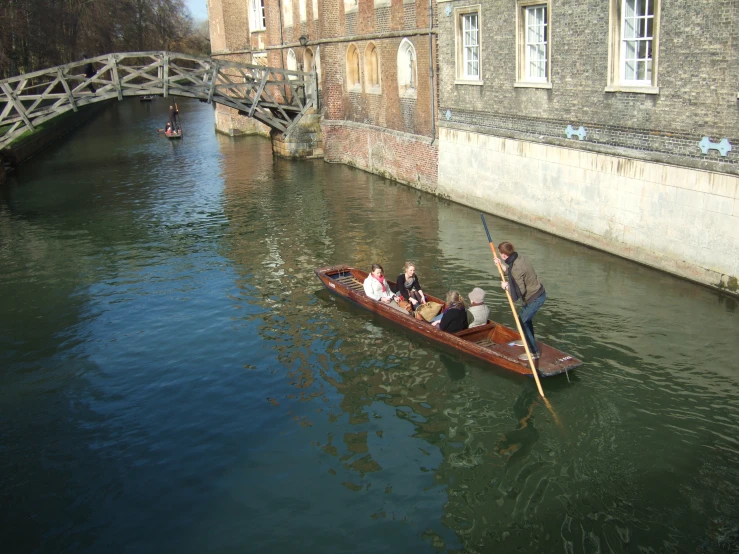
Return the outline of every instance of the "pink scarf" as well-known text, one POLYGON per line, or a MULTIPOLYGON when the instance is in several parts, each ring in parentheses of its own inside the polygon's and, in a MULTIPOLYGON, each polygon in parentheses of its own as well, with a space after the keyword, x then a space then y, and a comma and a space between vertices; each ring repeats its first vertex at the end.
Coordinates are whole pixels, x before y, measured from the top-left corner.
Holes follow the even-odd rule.
POLYGON ((382 292, 385 293, 386 291, 386 281, 384 276, 382 276, 382 279, 378 279, 372 272, 370 275, 379 282, 381 283, 382 287, 382 292))

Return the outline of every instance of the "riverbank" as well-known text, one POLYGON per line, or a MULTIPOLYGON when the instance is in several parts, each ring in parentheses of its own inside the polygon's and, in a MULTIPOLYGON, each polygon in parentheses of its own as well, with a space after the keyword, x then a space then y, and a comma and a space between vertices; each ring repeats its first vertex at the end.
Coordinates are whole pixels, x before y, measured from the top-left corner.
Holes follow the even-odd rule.
POLYGON ((0 151, 0 158, 2 162, 0 172, 0 184, 6 179, 5 164, 15 167, 25 162, 43 149, 75 129, 97 116, 105 108, 106 102, 81 108, 76 112, 71 111, 43 123, 33 132, 22 135, 8 146, 0 151))

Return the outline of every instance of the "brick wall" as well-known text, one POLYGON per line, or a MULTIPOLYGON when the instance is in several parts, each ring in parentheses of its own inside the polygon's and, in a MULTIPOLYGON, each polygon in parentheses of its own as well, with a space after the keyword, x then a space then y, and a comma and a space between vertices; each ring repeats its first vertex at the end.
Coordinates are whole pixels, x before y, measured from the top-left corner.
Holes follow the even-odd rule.
POLYGON ((419 136, 346 121, 324 121, 322 127, 324 146, 324 159, 329 162, 342 163, 360 168, 430 192, 435 192, 437 179, 438 147, 429 140, 419 136))
POLYGON ((564 139, 566 125, 583 126, 589 134, 584 141, 572 140, 570 147, 652 159, 658 161, 739 174, 739 8, 735 0, 662 0, 659 33, 658 95, 627 92, 606 92, 609 57, 609 4, 607 0, 574 2, 565 0, 550 0, 551 89, 515 88, 516 9, 514 0, 439 3, 440 125, 453 124, 476 127, 481 132, 492 134, 518 133, 517 138, 557 144, 551 138, 564 139), (481 50, 483 86, 455 85, 455 40, 454 17, 444 14, 445 8, 481 3, 481 50), (736 147, 726 158, 713 150, 704 156, 697 144, 704 135, 716 142, 725 136, 736 147))

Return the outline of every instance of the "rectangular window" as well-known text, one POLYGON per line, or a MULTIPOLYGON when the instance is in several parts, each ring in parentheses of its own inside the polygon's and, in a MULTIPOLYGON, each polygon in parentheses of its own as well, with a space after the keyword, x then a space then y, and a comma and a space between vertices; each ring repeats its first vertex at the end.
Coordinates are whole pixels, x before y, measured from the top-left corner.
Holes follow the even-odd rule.
POLYGON ((456 77, 457 81, 475 84, 482 84, 481 74, 480 13, 480 5, 455 8, 457 54, 456 52, 456 77))
POLYGON ((526 79, 532 81, 546 82, 547 78, 547 10, 546 6, 533 6, 526 8, 526 57, 525 61, 526 69, 526 79))
POLYGON ((479 79, 479 37, 478 14, 466 14, 462 15, 463 35, 463 77, 467 79, 479 79))
POLYGON ((549 19, 550 9, 550 0, 517 0, 516 23, 516 87, 551 88, 550 79, 550 53, 549 49, 550 23, 549 19))
POLYGON ((318 6, 318 0, 312 0, 312 13, 314 21, 319 19, 318 6))
POLYGON ((283 12, 283 25, 286 27, 292 27, 293 23, 293 0, 282 0, 283 12))
POLYGON ((655 94, 659 92, 657 85, 657 73, 659 18, 660 0, 610 0, 609 82, 606 91, 612 92, 625 91, 651 93, 655 94))
POLYGON ((264 0, 250 0, 249 19, 251 31, 260 31, 266 29, 266 22, 264 6, 264 0))
POLYGON ((654 36, 654 0, 623 0, 622 38, 621 43, 622 71, 622 82, 626 83, 643 84, 651 85, 653 63, 652 48, 654 36))
POLYGON ((303 22, 307 20, 307 11, 306 0, 299 0, 299 11, 300 21, 303 22))

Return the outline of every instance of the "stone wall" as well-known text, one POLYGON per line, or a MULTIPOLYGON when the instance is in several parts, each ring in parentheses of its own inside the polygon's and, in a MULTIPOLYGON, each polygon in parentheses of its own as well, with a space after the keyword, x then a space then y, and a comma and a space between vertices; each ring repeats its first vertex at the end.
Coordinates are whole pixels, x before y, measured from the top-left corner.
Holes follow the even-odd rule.
POLYGON ((640 160, 476 133, 471 131, 442 128, 440 132, 438 193, 472 207, 604 250, 689 279, 737 294, 739 271, 739 176, 640 160))
MULTIPOLYGON (((564 0, 549 0, 549 38, 551 62, 550 83, 541 88, 516 86, 516 2, 512 0, 483 0, 475 2, 464 1, 438 4, 440 9, 480 4, 482 84, 476 86, 455 83, 457 47, 453 15, 439 15, 440 111, 442 121, 483 126, 493 135, 498 129, 526 134, 528 139, 547 142, 549 137, 564 137, 567 125, 586 128, 587 139, 571 147, 592 150, 604 147, 627 148, 639 153, 654 152, 662 162, 669 156, 710 162, 724 166, 711 169, 739 174, 739 14, 735 0, 688 1, 688 0, 659 1, 656 79, 656 90, 642 93, 609 89, 609 0, 574 2, 564 0), (703 155, 697 144, 706 135, 714 142, 727 137, 735 147, 726 158, 714 149, 703 155)), ((673 158, 670 163, 683 163, 673 158)))

